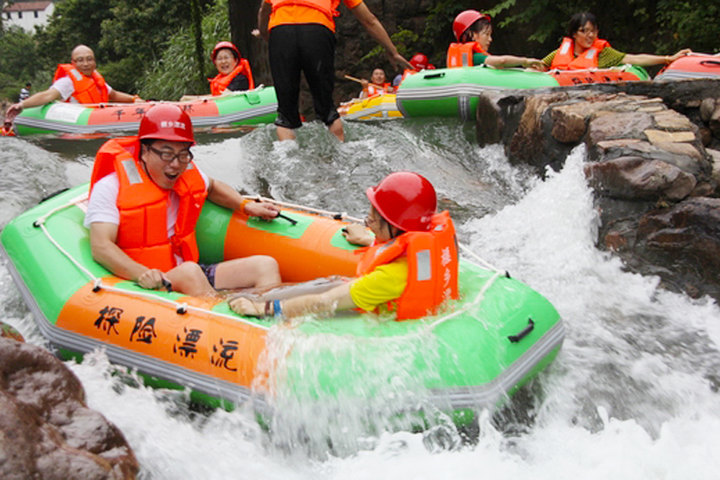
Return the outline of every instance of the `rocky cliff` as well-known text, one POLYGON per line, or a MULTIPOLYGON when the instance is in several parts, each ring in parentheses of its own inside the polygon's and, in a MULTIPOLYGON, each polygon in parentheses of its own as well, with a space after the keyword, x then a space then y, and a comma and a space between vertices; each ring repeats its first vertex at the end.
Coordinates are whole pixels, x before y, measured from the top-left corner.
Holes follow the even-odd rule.
POLYGON ((538 90, 492 92, 481 97, 476 115, 477 137, 480 144, 502 142, 510 161, 534 165, 541 175, 547 166, 559 170, 571 149, 583 143, 586 147, 585 175, 595 192, 602 222, 597 245, 613 251, 622 258, 629 269, 642 273, 659 275, 667 288, 685 292, 694 297, 707 294, 720 301, 720 182, 720 80, 707 79, 670 82, 636 82, 538 90))

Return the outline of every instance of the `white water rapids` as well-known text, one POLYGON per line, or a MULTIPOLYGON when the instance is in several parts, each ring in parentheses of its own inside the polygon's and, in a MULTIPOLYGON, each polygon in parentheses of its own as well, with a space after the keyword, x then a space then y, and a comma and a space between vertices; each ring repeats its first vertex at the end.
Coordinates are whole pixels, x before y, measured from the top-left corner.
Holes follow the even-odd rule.
MULTIPOLYGON (((419 433, 363 430, 354 423, 350 405, 337 422, 351 449, 343 451, 298 448, 287 438, 269 437, 249 410, 202 412, 191 411, 182 394, 129 385, 116 375, 101 350, 87 356, 82 364, 68 363, 86 388, 88 404, 120 427, 140 461, 142 479, 477 479, 715 479, 720 477, 720 459, 714 450, 720 442, 720 308, 710 299, 695 300, 659 289, 657 279, 625 272, 619 260, 595 247, 598 215, 582 172, 583 148, 573 151, 562 170, 541 181, 524 169, 509 166, 500 146, 479 149, 468 139, 473 133, 453 122, 399 122, 383 126, 349 124, 346 144, 338 144, 317 124, 300 131, 299 142, 273 143, 272 128, 259 129, 239 138, 206 138, 193 150, 206 173, 251 193, 259 192, 283 200, 364 216, 367 206, 363 191, 393 170, 412 169, 425 175, 436 185, 442 206, 453 212, 462 240, 479 255, 539 291, 553 303, 565 321, 566 341, 555 362, 507 407, 495 414, 480 412, 477 442, 463 441, 451 427, 419 433)), ((93 152, 100 143, 0 138, 0 227, 52 191, 89 180, 93 152)), ((30 343, 45 345, 5 266, 0 266, 0 319, 18 328, 30 343)), ((328 417, 299 409, 294 420, 312 435, 322 432, 328 417)))

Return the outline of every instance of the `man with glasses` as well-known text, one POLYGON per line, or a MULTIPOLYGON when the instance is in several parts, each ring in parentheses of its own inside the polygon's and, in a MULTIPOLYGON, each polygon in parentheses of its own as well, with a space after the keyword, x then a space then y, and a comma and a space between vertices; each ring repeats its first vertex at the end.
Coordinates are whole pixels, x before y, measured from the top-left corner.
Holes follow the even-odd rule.
POLYGON ((139 96, 125 93, 111 88, 97 70, 93 50, 84 45, 78 45, 71 51, 71 64, 59 64, 53 79, 53 83, 47 90, 36 93, 10 106, 7 111, 6 118, 12 122, 17 115, 25 108, 41 106, 56 100, 86 104, 115 102, 124 103, 142 102, 139 96))
POLYGON ((138 136, 114 139, 107 142, 98 151, 93 170, 85 226, 90 229, 90 241, 93 258, 116 276, 135 281, 142 287, 150 289, 167 288, 192 296, 212 296, 216 289, 229 289, 249 287, 266 287, 280 283, 279 267, 274 258, 260 255, 226 261, 210 265, 200 265, 195 233, 195 226, 206 198, 218 205, 268 220, 276 217, 279 212, 274 205, 264 202, 250 202, 224 182, 207 177, 194 162, 190 147, 195 144, 190 116, 176 105, 160 103, 150 108, 140 121, 138 136))

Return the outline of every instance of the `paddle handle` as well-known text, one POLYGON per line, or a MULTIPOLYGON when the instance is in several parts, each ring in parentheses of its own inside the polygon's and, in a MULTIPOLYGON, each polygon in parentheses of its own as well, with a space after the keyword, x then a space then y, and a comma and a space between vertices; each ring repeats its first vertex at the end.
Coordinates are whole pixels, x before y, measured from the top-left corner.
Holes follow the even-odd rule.
MULTIPOLYGON (((364 80, 346 74, 345 76, 344 74, 344 78, 362 84, 364 80)), ((368 84, 380 89, 385 88, 381 85, 380 85, 370 82, 368 82, 368 84)))

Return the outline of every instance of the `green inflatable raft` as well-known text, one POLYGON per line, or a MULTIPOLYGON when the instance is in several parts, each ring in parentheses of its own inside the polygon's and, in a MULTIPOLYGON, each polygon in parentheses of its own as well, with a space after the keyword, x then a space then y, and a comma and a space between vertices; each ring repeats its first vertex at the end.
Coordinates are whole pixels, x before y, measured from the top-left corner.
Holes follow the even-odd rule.
POLYGON ((396 96, 397 107, 404 117, 419 117, 430 116, 459 117, 464 120, 474 120, 477 106, 477 96, 489 91, 511 89, 532 89, 568 86, 589 83, 604 83, 649 80, 649 75, 642 67, 629 65, 614 68, 564 71, 554 70, 543 72, 513 68, 499 69, 483 66, 425 70, 407 77, 399 86, 396 96))
MULTIPOLYGON (((542 295, 501 271, 478 264, 472 255, 460 260, 460 299, 446 306, 441 313, 412 322, 352 312, 330 318, 300 318, 289 323, 277 318, 238 317, 222 298, 194 298, 173 292, 144 290, 132 282, 115 277, 92 259, 87 229, 83 225, 88 186, 82 185, 52 197, 9 222, 0 235, 0 252, 41 333, 64 354, 83 354, 102 347, 112 362, 135 369, 164 386, 188 386, 199 399, 232 406, 250 401, 262 412, 271 412, 280 404, 329 404, 340 401, 347 405, 369 405, 374 397, 394 398, 395 411, 416 411, 421 404, 451 411, 466 419, 465 412, 496 406, 545 368, 556 357, 564 338, 564 326, 556 310, 542 295)), ((197 228, 202 263, 266 252, 277 258, 284 281, 300 282, 327 275, 352 276, 359 257, 340 232, 349 220, 282 205, 284 214, 295 222, 276 219, 269 223, 234 213, 207 202, 197 228)))
MULTIPOLYGON (((149 107, 157 102, 98 104, 89 105, 61 102, 53 102, 43 106, 24 109, 14 122, 17 135, 21 136, 41 134, 74 137, 85 137, 131 134, 137 132, 140 120, 149 107)), ((176 104, 186 111, 192 119, 193 127, 197 131, 222 132, 229 128, 273 123, 276 117, 277 101, 274 87, 259 86, 257 89, 214 97, 209 96, 183 102, 163 102, 176 104)))

